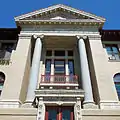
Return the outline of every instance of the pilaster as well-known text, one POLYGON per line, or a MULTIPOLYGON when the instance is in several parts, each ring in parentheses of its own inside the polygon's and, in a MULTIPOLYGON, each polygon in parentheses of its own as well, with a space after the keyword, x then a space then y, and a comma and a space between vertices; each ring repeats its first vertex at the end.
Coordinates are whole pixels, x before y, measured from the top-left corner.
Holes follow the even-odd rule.
POLYGON ((93 36, 88 36, 89 40, 89 43, 90 47, 89 45, 91 52, 92 59, 93 61, 93 68, 95 73, 94 73, 96 77, 95 79, 94 77, 93 83, 93 87, 97 87, 98 91, 97 98, 98 96, 99 100, 98 103, 101 109, 107 109, 114 108, 114 109, 119 107, 120 109, 119 105, 120 106, 116 91, 114 85, 113 79, 110 74, 112 73, 109 72, 110 68, 108 61, 108 57, 107 59, 106 54, 103 48, 102 42, 101 40, 101 36, 99 35, 91 35, 93 36), (95 82, 96 84, 96 85, 94 84, 95 82))
POLYGON ((74 114, 75 120, 82 120, 81 109, 81 102, 80 98, 77 98, 77 100, 74 106, 74 114))
POLYGON ((45 120, 45 105, 43 101, 43 98, 39 98, 38 109, 37 116, 37 120, 45 120))
POLYGON ((29 74, 30 62, 30 56, 31 42, 31 37, 25 36, 21 36, 21 34, 20 33, 17 46, 15 51, 12 53, 11 58, 11 63, 8 70, 6 70, 6 78, 2 92, 1 97, 0 103, 0 107, 4 107, 11 108, 11 107, 15 108, 20 106, 25 99, 26 95, 26 92, 28 84, 28 79, 27 79, 29 74))

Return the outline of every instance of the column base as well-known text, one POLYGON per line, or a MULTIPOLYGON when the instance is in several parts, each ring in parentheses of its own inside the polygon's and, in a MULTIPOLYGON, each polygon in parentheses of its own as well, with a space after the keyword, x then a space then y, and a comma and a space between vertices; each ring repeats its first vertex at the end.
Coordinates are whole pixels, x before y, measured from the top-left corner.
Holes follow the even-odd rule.
POLYGON ((0 108, 19 108, 21 105, 22 104, 21 101, 13 100, 1 100, 0 103, 0 108))
POLYGON ((83 108, 86 109, 98 109, 98 105, 97 105, 92 101, 84 101, 83 104, 83 108))
POLYGON ((23 108, 34 108, 33 101, 32 100, 28 100, 24 102, 25 103, 20 106, 23 108))
POLYGON ((120 111, 120 103, 117 101, 101 101, 100 104, 100 109, 119 109, 120 111))
POLYGON ((32 103, 25 103, 20 106, 23 108, 33 108, 32 103))

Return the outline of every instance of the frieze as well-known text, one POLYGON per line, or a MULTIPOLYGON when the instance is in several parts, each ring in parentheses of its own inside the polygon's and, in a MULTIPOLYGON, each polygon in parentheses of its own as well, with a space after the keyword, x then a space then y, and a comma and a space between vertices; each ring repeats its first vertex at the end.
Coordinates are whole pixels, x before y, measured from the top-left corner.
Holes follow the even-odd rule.
POLYGON ((66 102, 71 101, 76 101, 76 98, 68 97, 44 97, 44 99, 42 100, 47 101, 61 101, 63 102, 68 101, 66 102))
POLYGON ((32 25, 34 26, 31 25, 27 26, 29 25, 24 25, 21 32, 26 31, 30 31, 28 32, 33 31, 46 31, 44 32, 49 31, 78 31, 83 32, 81 31, 88 32, 98 32, 98 27, 85 26, 77 25, 64 25, 60 24, 62 25, 32 25))
POLYGON ((77 89, 79 90, 35 90, 36 95, 41 95, 39 94, 47 95, 51 94, 52 95, 60 95, 58 96, 62 95, 64 96, 65 95, 70 95, 74 96, 79 95, 84 95, 84 91, 81 89, 77 89))

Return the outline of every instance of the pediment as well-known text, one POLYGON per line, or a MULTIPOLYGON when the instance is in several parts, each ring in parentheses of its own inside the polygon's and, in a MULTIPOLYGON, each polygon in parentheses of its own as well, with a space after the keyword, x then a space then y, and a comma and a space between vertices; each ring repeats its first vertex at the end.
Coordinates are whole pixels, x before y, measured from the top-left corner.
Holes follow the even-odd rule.
POLYGON ((95 18, 91 18, 86 16, 75 14, 72 13, 67 11, 58 10, 57 11, 53 11, 50 13, 42 14, 34 15, 29 17, 25 17, 25 18, 19 20, 68 20, 83 19, 93 19, 95 18))
POLYGON ((15 17, 16 24, 17 26, 28 25, 42 25, 40 24, 48 25, 52 25, 50 24, 54 25, 56 24, 60 25, 62 24, 67 25, 65 24, 69 25, 74 24, 74 25, 85 26, 95 26, 100 28, 104 25, 105 19, 102 17, 97 16, 93 14, 83 11, 79 10, 76 9, 65 5, 59 4, 57 5, 56 5, 46 8, 42 9, 29 13, 21 15, 22 16, 15 17))
POLYGON ((94 21, 97 22, 105 22, 105 19, 103 18, 90 13, 88 13, 84 11, 78 10, 68 6, 59 4, 57 5, 56 5, 46 8, 42 9, 26 14, 16 17, 15 16, 15 21, 25 21, 23 20, 28 21, 37 20, 38 22, 38 20, 42 21, 47 20, 65 20, 63 21, 68 20, 82 20, 80 21, 85 20, 90 20, 91 23, 91 19, 94 23, 94 21))

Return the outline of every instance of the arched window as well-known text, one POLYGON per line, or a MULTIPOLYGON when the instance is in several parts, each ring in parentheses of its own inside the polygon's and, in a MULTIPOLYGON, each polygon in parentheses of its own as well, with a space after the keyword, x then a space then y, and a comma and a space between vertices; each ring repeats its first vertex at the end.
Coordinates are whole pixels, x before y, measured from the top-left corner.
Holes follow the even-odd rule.
POLYGON ((1 94, 3 87, 5 79, 5 74, 2 72, 0 72, 0 94, 1 94))
POLYGON ((115 85, 117 92, 119 100, 120 100, 120 73, 116 73, 118 74, 115 74, 113 78, 114 80, 115 85))

